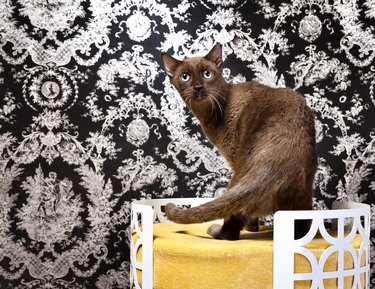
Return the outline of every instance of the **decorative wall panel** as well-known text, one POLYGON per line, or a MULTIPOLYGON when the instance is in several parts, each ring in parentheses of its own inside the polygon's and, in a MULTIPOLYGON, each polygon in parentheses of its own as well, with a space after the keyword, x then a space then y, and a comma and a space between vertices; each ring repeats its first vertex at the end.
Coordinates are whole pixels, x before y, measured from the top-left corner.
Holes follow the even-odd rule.
POLYGON ((327 209, 336 198, 368 203, 375 212, 375 1, 361 1, 295 0, 291 2, 238 0, 179 1, 137 0, 68 0, 0 0, 0 288, 28 289, 51 288, 123 288, 129 278, 128 230, 131 200, 143 198, 186 197, 207 197, 223 190, 232 175, 225 161, 204 137, 196 121, 169 82, 162 68, 160 53, 166 51, 177 57, 204 54, 217 42, 222 43, 225 56, 223 72, 227 80, 234 83, 254 79, 273 87, 288 86, 301 92, 315 112, 319 155, 319 168, 316 176, 314 208, 327 209))

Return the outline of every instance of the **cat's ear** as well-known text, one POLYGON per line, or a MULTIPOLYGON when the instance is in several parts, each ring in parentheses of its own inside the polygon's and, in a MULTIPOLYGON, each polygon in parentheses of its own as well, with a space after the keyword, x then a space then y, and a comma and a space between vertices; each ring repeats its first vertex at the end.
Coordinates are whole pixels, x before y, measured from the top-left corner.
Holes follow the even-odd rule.
POLYGON ((172 78, 176 69, 179 65, 182 62, 178 60, 166 53, 162 53, 161 55, 166 72, 168 76, 172 78))
POLYGON ((221 69, 222 67, 223 62, 222 57, 222 48, 220 43, 217 43, 205 57, 207 59, 215 63, 218 68, 221 69))

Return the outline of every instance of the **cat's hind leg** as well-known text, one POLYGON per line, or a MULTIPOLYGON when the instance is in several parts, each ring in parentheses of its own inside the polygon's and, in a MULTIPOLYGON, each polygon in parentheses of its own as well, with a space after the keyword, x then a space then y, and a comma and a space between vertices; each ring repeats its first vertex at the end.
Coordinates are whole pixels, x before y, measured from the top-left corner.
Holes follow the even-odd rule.
POLYGON ((207 233, 216 239, 229 240, 238 240, 240 232, 243 227, 244 223, 243 222, 239 217, 235 215, 231 215, 229 218, 225 219, 223 225, 221 226, 218 224, 214 224, 209 227, 207 231, 207 233))
MULTIPOLYGON (((290 196, 295 196, 295 199, 284 199, 279 197, 277 205, 278 205, 277 210, 312 210, 312 189, 308 189, 294 188, 292 187, 288 189, 290 196)), ((310 229, 311 225, 311 219, 301 219, 295 221, 295 227, 294 238, 299 239, 303 237, 307 234, 310 229)))
POLYGON ((245 226, 245 230, 252 232, 258 232, 259 230, 259 219, 257 217, 253 217, 251 218, 246 222, 245 226))

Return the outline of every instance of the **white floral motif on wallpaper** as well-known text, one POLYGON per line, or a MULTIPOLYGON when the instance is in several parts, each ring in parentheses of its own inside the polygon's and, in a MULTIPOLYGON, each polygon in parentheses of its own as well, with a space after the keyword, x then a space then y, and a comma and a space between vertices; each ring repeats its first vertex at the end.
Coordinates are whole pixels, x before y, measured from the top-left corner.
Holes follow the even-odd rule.
POLYGON ((57 111, 44 110, 39 116, 34 118, 34 123, 29 129, 30 133, 25 134, 24 138, 14 152, 13 159, 17 162, 24 164, 32 163, 40 156, 46 159, 47 162, 51 164, 56 158, 60 157, 68 163, 72 163, 76 164, 83 160, 85 149, 77 138, 73 132, 69 134, 69 130, 73 131, 76 127, 69 123, 68 115, 62 114, 62 115, 57 111))
MULTIPOLYGON (((60 278, 64 276, 71 270, 79 276, 90 276, 107 256, 108 250, 105 237, 120 220, 127 222, 129 214, 129 206, 125 204, 121 210, 121 216, 114 214, 111 219, 110 215, 113 211, 113 207, 117 204, 119 198, 111 198, 112 192, 111 182, 103 182, 103 175, 97 173, 87 166, 82 166, 76 169, 82 180, 81 184, 87 191, 86 197, 90 200, 90 204, 84 204, 77 191, 72 189, 72 182, 66 178, 60 178, 58 173, 50 172, 46 177, 39 166, 36 170, 34 176, 26 179, 22 185, 28 195, 26 202, 17 212, 17 230, 26 230, 30 241, 24 238, 14 243, 10 238, 13 229, 8 225, 10 220, 2 217, 3 226, 0 243, 2 256, 9 258, 12 266, 7 268, 0 268, 0 276, 5 276, 10 280, 14 280, 20 277, 27 268, 30 275, 37 279, 43 278, 48 275, 60 278), (90 222, 90 230, 83 239, 75 233, 84 226, 82 222, 90 222), (81 213, 87 211, 88 217, 83 221, 81 213), (31 248, 38 253, 34 255, 29 249, 31 248), (28 263, 27 267, 21 264, 28 263)), ((2 175, 5 186, 2 196, 3 200, 0 211, 7 215, 18 199, 14 196, 7 198, 13 177, 18 177, 22 172, 15 164, 2 175)))
POLYGON ((50 172, 48 177, 43 176, 42 169, 39 167, 36 171, 36 175, 28 178, 23 182, 22 187, 28 195, 27 204, 20 209, 17 217, 21 220, 18 224, 19 228, 25 229, 32 240, 46 244, 44 251, 52 251, 52 245, 57 242, 69 239, 73 229, 83 227, 79 215, 82 210, 79 196, 75 196, 72 187, 72 182, 66 178, 59 180, 56 172, 50 172))

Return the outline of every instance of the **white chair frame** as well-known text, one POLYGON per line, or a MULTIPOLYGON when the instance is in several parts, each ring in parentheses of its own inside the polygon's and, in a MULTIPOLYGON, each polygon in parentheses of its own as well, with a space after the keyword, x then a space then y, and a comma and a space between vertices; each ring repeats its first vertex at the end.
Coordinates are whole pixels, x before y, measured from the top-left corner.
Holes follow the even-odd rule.
POLYGON ((279 211, 275 213, 274 220, 274 289, 290 289, 294 288, 294 282, 300 280, 311 280, 312 282, 310 289, 324 289, 323 279, 337 279, 337 289, 344 289, 344 277, 353 276, 353 282, 352 289, 369 289, 370 259, 370 205, 351 202, 334 202, 333 206, 333 210, 297 211, 279 211), (318 233, 331 245, 323 252, 318 261, 312 253, 304 246, 310 242, 318 233), (310 230, 302 239, 294 240, 294 230, 295 220, 303 220, 307 219, 312 221, 310 230), (295 254, 300 254, 307 258, 312 268, 311 273, 294 273, 294 260, 295 254), (337 253, 338 258, 337 271, 324 272, 323 269, 328 258, 332 253, 337 253), (335 224, 338 235, 334 237, 329 234, 324 224, 327 219, 336 220, 335 224), (344 269, 344 253, 347 252, 353 257, 353 269, 344 269), (350 244, 358 233, 361 237, 362 241, 357 254, 355 249, 350 244), (363 288, 360 279, 361 274, 365 274, 365 283, 363 288), (364 264, 361 266, 361 257, 365 256, 364 264), (347 219, 351 221, 346 225, 347 219), (345 231, 349 232, 345 236, 345 231))
POLYGON ((155 222, 160 223, 170 223, 162 209, 166 204, 170 202, 180 206, 197 206, 214 199, 212 198, 172 198, 170 199, 151 199, 135 201, 131 203, 131 233, 135 231, 138 237, 137 241, 135 243, 132 234, 131 235, 130 248, 130 287, 137 289, 153 289, 153 225, 155 222), (140 247, 142 247, 142 261, 137 263, 136 254, 140 247), (136 273, 137 269, 142 271, 142 288, 136 274, 136 273))
MULTIPOLYGON (((324 289, 323 279, 334 278, 338 280, 337 289, 343 289, 345 276, 354 276, 352 289, 370 289, 370 209, 369 205, 349 202, 335 202, 333 210, 293 211, 279 211, 274 214, 274 260, 273 279, 274 289, 293 289, 295 280, 312 280, 310 289, 324 289), (325 240, 331 244, 323 253, 318 261, 304 245, 310 242, 319 232, 325 240), (308 234, 299 240, 294 240, 294 228, 295 220, 308 219, 313 220, 308 234), (300 254, 306 257, 312 268, 312 273, 294 273, 294 260, 295 254, 300 254), (323 272, 324 263, 333 252, 338 252, 338 266, 337 271, 323 272), (337 237, 332 237, 325 228, 324 221, 328 219, 337 220, 337 237), (353 269, 344 270, 344 251, 352 254, 354 265, 353 269), (362 241, 357 255, 350 243, 357 234, 361 235, 362 241), (361 285, 360 274, 365 274, 365 287, 361 285), (365 254, 365 263, 361 265, 361 257, 365 254), (350 224, 346 224, 347 219, 351 220, 350 224), (349 234, 345 235, 344 230, 349 231, 349 234)), ((130 254, 130 287, 136 289, 153 289, 153 224, 156 222, 169 223, 163 211, 164 206, 170 202, 180 206, 184 205, 193 207, 212 200, 212 198, 178 198, 174 199, 153 199, 134 201, 131 206, 132 211, 130 229, 139 236, 135 243, 131 233, 130 254), (137 261, 136 254, 142 246, 142 256, 141 263, 137 261), (137 270, 142 271, 142 283, 137 278, 137 270)))

